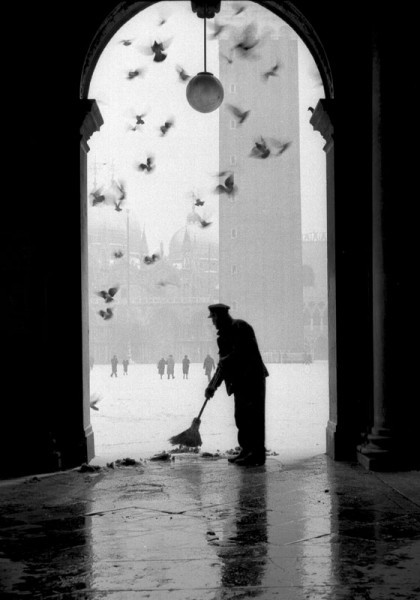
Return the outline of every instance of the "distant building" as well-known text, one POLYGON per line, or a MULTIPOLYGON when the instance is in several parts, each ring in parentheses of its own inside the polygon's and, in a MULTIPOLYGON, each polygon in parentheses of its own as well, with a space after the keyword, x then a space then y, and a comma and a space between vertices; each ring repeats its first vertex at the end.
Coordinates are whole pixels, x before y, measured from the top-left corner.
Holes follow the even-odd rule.
POLYGON ((160 257, 153 265, 146 265, 143 259, 150 254, 145 231, 140 226, 134 216, 118 214, 110 226, 100 209, 89 208, 89 265, 90 351, 97 363, 107 363, 114 353, 122 356, 127 354, 136 362, 155 363, 158 359, 171 353, 177 362, 187 353, 192 362, 201 362, 209 351, 214 356, 218 354, 212 325, 208 318, 208 305, 218 300, 219 261, 218 254, 218 232, 210 227, 202 229, 194 209, 187 217, 186 225, 174 233, 166 255, 161 244, 160 257), (107 305, 95 292, 116 285, 120 286, 114 302, 107 305), (113 319, 103 320, 97 312, 105 306, 112 306, 114 313, 113 319), (115 258, 114 251, 123 251, 122 258, 115 258))
POLYGON ((304 329, 305 349, 310 352, 313 360, 328 360, 328 300, 327 277, 327 238, 326 233, 308 233, 303 236, 302 246, 303 258, 303 286, 304 308, 304 329))
POLYGON ((283 27, 267 38, 262 49, 256 48, 263 58, 259 60, 247 60, 236 56, 232 64, 226 60, 232 45, 230 34, 220 36, 220 76, 225 92, 224 104, 220 110, 220 171, 233 171, 238 192, 230 197, 221 193, 219 203, 220 227, 220 301, 231 305, 233 314, 253 323, 265 361, 278 362, 283 352, 302 354, 304 347, 300 176, 298 70, 297 37, 290 27, 283 27), (267 159, 250 157, 251 148, 262 137, 270 144, 271 154, 267 159), (228 103, 250 112, 249 116, 241 125, 228 108, 228 103), (270 137, 292 143, 281 155, 275 156, 277 149, 269 141, 270 137), (263 71, 272 68, 281 58, 281 65, 276 76, 264 80, 263 71))

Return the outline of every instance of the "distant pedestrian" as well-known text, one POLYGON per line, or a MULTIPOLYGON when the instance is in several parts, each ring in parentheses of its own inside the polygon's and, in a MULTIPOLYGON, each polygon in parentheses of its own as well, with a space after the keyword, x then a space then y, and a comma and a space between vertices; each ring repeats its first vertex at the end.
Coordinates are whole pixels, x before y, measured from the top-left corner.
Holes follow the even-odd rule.
POLYGON ((166 362, 167 366, 167 378, 170 379, 170 378, 174 379, 174 368, 175 362, 173 356, 174 355, 169 355, 166 362))
POLYGON ((89 359, 90 364, 90 368, 92 371, 94 364, 94 360, 93 356, 90 356, 89 359))
POLYGON ((190 360, 187 355, 185 355, 182 361, 183 378, 186 379, 188 379, 189 368, 190 364, 190 360))
POLYGON ((166 360, 162 357, 158 363, 158 372, 160 376, 161 380, 165 372, 166 360))
POLYGON ((113 376, 117 377, 117 370, 118 360, 116 355, 114 354, 111 360, 111 363, 112 371, 110 376, 113 377, 113 376))
POLYGON ((207 355, 204 360, 203 367, 205 369, 205 373, 207 377, 209 382, 210 382, 213 369, 215 369, 215 362, 213 358, 208 354, 207 355))
POLYGON ((127 375, 128 374, 128 370, 129 360, 130 359, 126 358, 122 361, 123 367, 123 375, 127 375))
POLYGON ((166 360, 162 357, 158 362, 157 364, 158 372, 160 376, 160 379, 162 379, 165 369, 166 364, 166 360))

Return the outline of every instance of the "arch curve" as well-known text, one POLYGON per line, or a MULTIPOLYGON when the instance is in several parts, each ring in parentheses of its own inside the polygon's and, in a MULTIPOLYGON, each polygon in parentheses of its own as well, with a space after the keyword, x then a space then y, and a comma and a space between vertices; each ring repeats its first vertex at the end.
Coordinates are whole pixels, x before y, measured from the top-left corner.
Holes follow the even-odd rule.
MULTIPOLYGON (((326 99, 334 99, 334 90, 332 72, 328 58, 322 43, 316 31, 309 21, 293 2, 286 0, 252 0, 257 4, 271 11, 292 27, 307 46, 313 57, 322 79, 326 99)), ((156 4, 161 0, 153 0, 149 1, 139 0, 127 5, 127 2, 121 2, 111 11, 98 30, 91 43, 84 61, 80 83, 80 99, 87 99, 91 80, 100 55, 110 40, 121 27, 135 15, 152 5, 156 4)))

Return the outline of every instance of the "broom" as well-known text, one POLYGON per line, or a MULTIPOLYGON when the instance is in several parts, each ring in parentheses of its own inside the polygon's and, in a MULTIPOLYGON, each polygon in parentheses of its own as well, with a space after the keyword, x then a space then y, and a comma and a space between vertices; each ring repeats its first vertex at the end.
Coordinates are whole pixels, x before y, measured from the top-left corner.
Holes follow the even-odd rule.
POLYGON ((202 445, 202 440, 199 431, 199 427, 201 423, 200 418, 209 399, 206 399, 202 407, 198 416, 194 418, 190 427, 186 430, 177 435, 170 437, 169 442, 173 445, 180 445, 190 447, 196 447, 202 445))
MULTIPOLYGON (((197 447, 202 445, 202 440, 199 431, 199 427, 201 423, 200 418, 209 399, 206 399, 197 417, 193 419, 191 427, 177 435, 170 437, 169 442, 173 445, 181 445, 189 447, 197 447)), ((211 384, 217 387, 222 377, 221 369, 219 367, 215 373, 210 384, 211 384)))

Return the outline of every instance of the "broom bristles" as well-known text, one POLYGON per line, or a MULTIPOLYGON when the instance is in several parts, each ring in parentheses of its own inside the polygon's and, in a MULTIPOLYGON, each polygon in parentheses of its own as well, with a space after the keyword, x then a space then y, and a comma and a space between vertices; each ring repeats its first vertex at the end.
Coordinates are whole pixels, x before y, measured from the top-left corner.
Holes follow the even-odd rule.
POLYGON ((186 430, 177 435, 170 437, 169 442, 173 445, 181 445, 189 447, 197 447, 202 445, 201 437, 199 432, 199 428, 201 421, 195 417, 189 429, 186 430))

